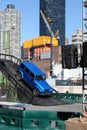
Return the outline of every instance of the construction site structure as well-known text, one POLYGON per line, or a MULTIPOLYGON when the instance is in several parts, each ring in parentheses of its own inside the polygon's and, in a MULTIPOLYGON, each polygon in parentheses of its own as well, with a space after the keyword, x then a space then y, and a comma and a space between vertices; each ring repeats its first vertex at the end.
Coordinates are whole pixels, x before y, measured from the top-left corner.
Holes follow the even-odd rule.
MULTIPOLYGON (((23 46, 25 48, 31 48, 35 46, 36 47, 42 45, 44 45, 49 44, 50 46, 50 37, 48 36, 41 36, 39 37, 34 38, 31 40, 25 40, 23 46)), ((52 45, 54 46, 58 46, 58 41, 54 36, 52 39, 52 45)))
MULTIPOLYGON (((33 57, 37 57, 42 59, 45 58, 50 58, 50 39, 52 39, 48 36, 42 36, 35 38, 31 40, 25 40, 23 45, 24 53, 24 59, 31 59, 33 57)), ((57 39, 53 37, 52 40, 52 45, 53 47, 57 47, 58 45, 58 40, 57 39)))
POLYGON ((86 41, 87 43, 87 0, 83 0, 83 2, 82 7, 83 5, 82 10, 82 26, 83 38, 83 42, 85 42, 86 41))
POLYGON ((84 100, 86 90, 85 92, 86 89, 87 91, 87 86, 86 88, 87 84, 85 81, 87 80, 85 80, 87 76, 87 0, 82 0, 82 49, 83 47, 82 51, 82 55, 81 53, 82 57, 82 86, 83 100, 83 110, 84 108, 84 100))

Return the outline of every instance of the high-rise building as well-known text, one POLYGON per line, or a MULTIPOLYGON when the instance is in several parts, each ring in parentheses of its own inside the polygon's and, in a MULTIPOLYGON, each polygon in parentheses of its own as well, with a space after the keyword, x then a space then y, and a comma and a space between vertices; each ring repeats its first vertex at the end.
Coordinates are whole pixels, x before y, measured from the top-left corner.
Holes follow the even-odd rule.
POLYGON ((75 34, 72 35, 72 44, 82 44, 82 30, 81 29, 77 29, 75 34))
MULTIPOLYGON (((77 29, 75 34, 72 35, 72 44, 77 46, 78 50, 78 63, 80 63, 81 57, 81 52, 82 54, 81 50, 82 46, 81 47, 83 38, 82 33, 82 29, 77 29)), ((84 36, 84 38, 85 38, 85 37, 84 36)))
MULTIPOLYGON (((46 18, 50 18, 52 21, 53 22, 49 23, 54 34, 55 36, 55 34, 58 29, 60 38, 59 41, 59 45, 65 45, 65 0, 40 0, 40 9, 44 14, 46 18)), ((51 36, 50 35, 52 34, 50 34, 46 25, 41 15, 40 16, 40 36, 43 35, 51 36)))
POLYGON ((9 54, 18 57, 16 58, 20 58, 21 55, 20 50, 20 12, 15 9, 15 5, 9 4, 8 4, 5 10, 0 10, 0 52, 3 53, 9 54))

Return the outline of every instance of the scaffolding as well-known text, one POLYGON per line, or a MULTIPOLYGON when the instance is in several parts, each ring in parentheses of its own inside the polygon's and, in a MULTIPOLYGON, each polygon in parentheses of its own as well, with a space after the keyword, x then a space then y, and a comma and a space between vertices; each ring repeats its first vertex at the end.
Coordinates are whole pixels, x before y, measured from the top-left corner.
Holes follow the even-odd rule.
POLYGON ((87 0, 82 0, 82 43, 83 47, 82 52, 82 65, 83 63, 82 68, 82 86, 83 100, 83 105, 82 106, 84 110, 84 108, 85 104, 84 106, 85 102, 85 98, 87 98, 85 95, 86 95, 85 90, 87 90, 87 83, 85 82, 87 77, 87 65, 85 64, 87 62, 86 58, 85 60, 85 56, 83 55, 87 54, 87 52, 85 53, 86 50, 85 50, 87 47, 87 0), (86 62, 85 61, 86 60, 86 61, 86 62))

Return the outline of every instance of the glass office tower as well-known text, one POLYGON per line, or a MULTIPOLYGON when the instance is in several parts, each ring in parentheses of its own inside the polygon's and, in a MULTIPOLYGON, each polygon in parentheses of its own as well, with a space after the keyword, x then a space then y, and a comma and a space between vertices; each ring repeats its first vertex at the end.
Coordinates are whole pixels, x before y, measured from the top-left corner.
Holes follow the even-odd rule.
MULTIPOLYGON (((59 30, 59 37, 60 35, 59 45, 65 45, 65 0, 40 0, 40 10, 42 10, 42 11, 45 15, 46 18, 50 18, 52 21, 50 24, 52 30, 55 36, 56 31, 59 30)), ((43 35, 51 36, 51 34, 50 34, 46 25, 40 13, 40 29, 39 33, 40 31, 40 36, 43 35)))

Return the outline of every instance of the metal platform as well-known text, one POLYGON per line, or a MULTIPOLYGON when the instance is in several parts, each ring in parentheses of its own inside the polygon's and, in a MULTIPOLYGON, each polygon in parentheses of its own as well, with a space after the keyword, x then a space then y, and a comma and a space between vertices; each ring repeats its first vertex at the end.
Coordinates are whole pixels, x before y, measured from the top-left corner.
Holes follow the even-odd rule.
POLYGON ((62 105, 50 106, 45 106, 47 107, 43 106, 38 106, 32 105, 28 107, 27 105, 26 109, 29 110, 37 110, 50 111, 63 112, 82 112, 82 107, 83 109, 82 104, 74 103, 76 104, 68 104, 64 105, 66 104, 62 105))
MULTIPOLYGON (((11 108, 15 109, 28 110, 32 110, 45 111, 49 111, 64 112, 82 112, 83 108, 83 105, 79 103, 66 104, 62 105, 50 106, 40 106, 29 104, 18 103, 12 102, 4 102, 0 101, 0 107, 3 108, 11 108)), ((85 104, 84 104, 85 106, 87 105, 85 104)))

